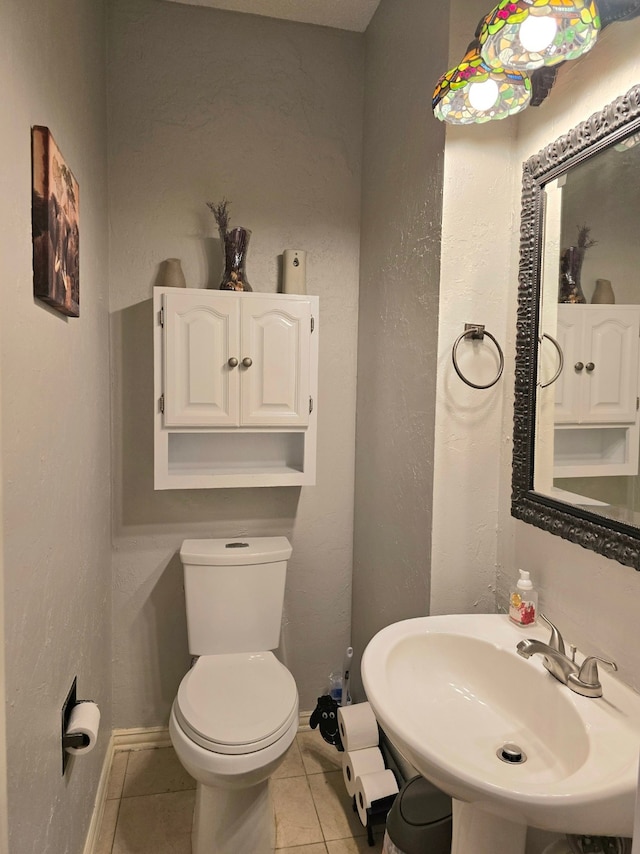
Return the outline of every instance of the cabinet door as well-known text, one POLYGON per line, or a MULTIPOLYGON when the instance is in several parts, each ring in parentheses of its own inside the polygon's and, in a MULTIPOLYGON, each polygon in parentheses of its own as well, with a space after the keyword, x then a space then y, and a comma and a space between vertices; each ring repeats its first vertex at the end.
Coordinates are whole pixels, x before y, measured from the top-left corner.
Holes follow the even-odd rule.
POLYGON ((554 385, 555 389, 555 423, 578 423, 580 415, 581 380, 584 369, 580 372, 576 371, 575 365, 581 360, 583 329, 583 318, 579 307, 571 305, 559 305, 557 320, 557 339, 564 356, 564 367, 560 376, 554 385))
POLYGON ((604 307, 601 312, 590 313, 585 319, 585 365, 583 382, 584 396, 582 423, 619 422, 629 423, 636 421, 638 383, 639 310, 632 306, 604 307))
POLYGON ((239 358, 239 309, 237 300, 224 295, 203 292, 202 296, 176 292, 164 296, 164 426, 233 426, 238 424, 239 402, 239 368, 229 366, 229 358, 239 358))
POLYGON ((241 389, 241 424, 248 426, 306 426, 309 421, 309 366, 311 323, 310 303, 302 300, 276 300, 253 298, 241 305, 242 352, 240 357, 241 389), (250 360, 250 365, 246 366, 243 360, 250 360))

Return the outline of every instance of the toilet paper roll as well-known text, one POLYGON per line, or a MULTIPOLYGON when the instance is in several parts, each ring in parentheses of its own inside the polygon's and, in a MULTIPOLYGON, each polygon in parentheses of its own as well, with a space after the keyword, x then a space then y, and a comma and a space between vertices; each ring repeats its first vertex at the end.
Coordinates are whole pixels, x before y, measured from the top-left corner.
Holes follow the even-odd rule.
POLYGON ((357 810, 361 822, 366 828, 367 822, 367 817, 366 810, 371 807, 373 801, 392 795, 397 794, 399 790, 393 771, 387 770, 370 773, 356 779, 356 788, 355 795, 357 810))
POLYGON ((342 765, 343 775, 346 789, 350 797, 354 797, 357 778, 368 774, 385 770, 384 757, 378 747, 371 747, 360 750, 343 753, 342 765))
POLYGON ((85 701, 75 705, 71 711, 66 731, 66 735, 73 735, 82 734, 88 739, 88 743, 84 746, 80 747, 65 747, 66 752, 70 754, 82 754, 90 752, 95 745, 97 738, 100 719, 100 711, 97 705, 93 702, 85 701))
POLYGON ((344 750, 350 752, 360 750, 365 748, 379 746, 379 733, 376 719, 369 702, 365 702, 349 706, 339 707, 338 712, 338 726, 344 750))

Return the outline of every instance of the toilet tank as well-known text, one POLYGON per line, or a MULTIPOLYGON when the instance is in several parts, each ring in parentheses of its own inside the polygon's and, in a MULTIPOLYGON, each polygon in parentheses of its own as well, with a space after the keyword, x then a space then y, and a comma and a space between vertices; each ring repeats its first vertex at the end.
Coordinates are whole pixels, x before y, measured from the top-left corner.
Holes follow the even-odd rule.
POLYGON ((189 650, 192 655, 208 655, 273 650, 279 645, 287 563, 292 551, 289 541, 284 537, 217 539, 193 539, 184 541, 180 553, 184 574, 189 650))

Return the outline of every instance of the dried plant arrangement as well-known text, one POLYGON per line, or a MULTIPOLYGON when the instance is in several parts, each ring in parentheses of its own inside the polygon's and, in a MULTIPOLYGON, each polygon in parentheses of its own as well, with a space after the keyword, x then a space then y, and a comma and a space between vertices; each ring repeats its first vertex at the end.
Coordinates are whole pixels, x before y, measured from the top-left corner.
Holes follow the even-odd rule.
POLYGON ((251 231, 241 227, 229 228, 230 219, 229 214, 229 201, 224 197, 220 203, 206 202, 216 221, 224 248, 225 268, 220 288, 222 290, 244 291, 249 292, 253 289, 246 278, 246 259, 251 231))
POLYGON ((230 222, 229 213, 229 201, 224 197, 221 202, 217 203, 209 202, 206 203, 215 218, 219 230, 222 237, 226 234, 230 222))
POLYGON ((591 228, 585 224, 577 225, 578 237, 576 245, 570 247, 562 252, 560 270, 559 293, 558 301, 562 303, 583 304, 587 301, 581 286, 581 273, 585 252, 590 248, 597 244, 596 240, 590 237, 591 228))
POLYGON ((578 237, 577 246, 582 249, 585 250, 592 247, 597 244, 597 240, 590 238, 591 228, 585 224, 577 226, 578 232, 578 237))

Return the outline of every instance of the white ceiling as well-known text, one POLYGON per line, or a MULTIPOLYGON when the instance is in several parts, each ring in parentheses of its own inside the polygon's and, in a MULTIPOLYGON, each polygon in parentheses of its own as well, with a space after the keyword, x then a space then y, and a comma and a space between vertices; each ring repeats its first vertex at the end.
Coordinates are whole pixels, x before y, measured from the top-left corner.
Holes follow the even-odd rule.
POLYGON ((172 2, 209 7, 301 22, 360 32, 364 32, 378 6, 380 0, 169 0, 172 2))

